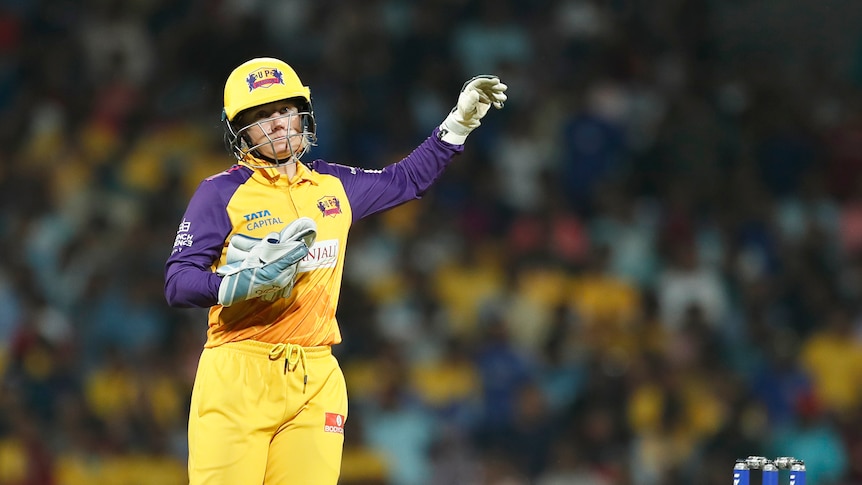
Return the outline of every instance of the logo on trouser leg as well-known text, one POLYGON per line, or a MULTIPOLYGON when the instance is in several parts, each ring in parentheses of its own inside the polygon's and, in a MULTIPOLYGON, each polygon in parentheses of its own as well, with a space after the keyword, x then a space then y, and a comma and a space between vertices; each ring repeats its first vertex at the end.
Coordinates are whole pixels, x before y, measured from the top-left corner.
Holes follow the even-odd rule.
POLYGON ((342 434, 344 433, 344 423, 345 419, 343 415, 332 413, 328 413, 328 411, 325 415, 325 420, 324 431, 342 434))

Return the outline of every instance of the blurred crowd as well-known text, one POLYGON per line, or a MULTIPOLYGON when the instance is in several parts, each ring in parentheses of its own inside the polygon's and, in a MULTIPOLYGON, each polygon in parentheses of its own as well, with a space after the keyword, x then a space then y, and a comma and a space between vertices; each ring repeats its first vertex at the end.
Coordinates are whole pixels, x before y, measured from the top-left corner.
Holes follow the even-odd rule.
POLYGON ((0 5, 0 338, 0 484, 177 484, 185 482, 186 416, 195 367, 205 336, 205 310, 170 310, 163 297, 163 271, 185 204, 199 181, 233 163, 221 142, 222 83, 232 68, 251 57, 274 56, 288 61, 311 88, 320 142, 309 157, 375 169, 400 159, 431 132, 454 104, 462 82, 476 74, 496 73, 510 86, 507 108, 491 113, 471 136, 464 152, 423 199, 357 223, 352 231, 338 317, 345 341, 335 349, 347 377, 350 400, 342 478, 343 485, 642 485, 727 483, 735 459, 754 454, 805 458, 811 484, 832 485, 862 483, 862 52, 862 4, 825 0, 542 0, 370 0, 350 2, 327 0, 1 0, 0 5))

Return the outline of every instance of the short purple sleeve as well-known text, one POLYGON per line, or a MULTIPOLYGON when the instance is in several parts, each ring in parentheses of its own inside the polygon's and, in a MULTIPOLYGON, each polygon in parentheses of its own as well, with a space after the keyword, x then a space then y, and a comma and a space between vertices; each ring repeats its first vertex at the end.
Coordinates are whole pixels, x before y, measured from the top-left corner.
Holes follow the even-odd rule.
POLYGON ((176 307, 208 307, 217 303, 219 285, 222 278, 211 270, 211 266, 220 256, 227 236, 231 230, 231 224, 225 209, 231 194, 235 191, 237 184, 228 182, 231 177, 213 177, 202 182, 190 200, 178 230, 171 254, 166 263, 165 297, 170 305, 176 307))
POLYGON ((311 165, 316 172, 337 176, 342 183, 351 206, 354 221, 375 213, 391 208, 411 200, 418 199, 437 180, 454 157, 463 151, 463 146, 450 144, 437 139, 438 128, 434 132, 405 158, 380 170, 368 170, 316 160, 311 165))

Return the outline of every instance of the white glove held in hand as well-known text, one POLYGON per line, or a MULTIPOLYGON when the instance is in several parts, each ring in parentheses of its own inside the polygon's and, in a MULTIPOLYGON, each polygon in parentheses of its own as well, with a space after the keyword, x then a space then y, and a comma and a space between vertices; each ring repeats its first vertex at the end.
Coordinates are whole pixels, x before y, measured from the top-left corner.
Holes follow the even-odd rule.
POLYGON ((261 240, 238 234, 231 238, 226 255, 227 263, 216 270, 223 278, 219 288, 219 303, 227 307, 237 302, 255 298, 270 301, 289 296, 293 288, 297 271, 298 262, 307 255, 316 238, 316 225, 310 218, 304 217, 292 222, 279 233, 271 233, 261 240))
POLYGON ((492 105, 499 110, 503 107, 507 97, 505 93, 507 86, 501 82, 498 77, 489 75, 481 75, 473 78, 465 83, 459 96, 457 104, 440 126, 440 139, 449 143, 457 145, 462 145, 471 131, 481 125, 480 120, 485 116, 492 105))

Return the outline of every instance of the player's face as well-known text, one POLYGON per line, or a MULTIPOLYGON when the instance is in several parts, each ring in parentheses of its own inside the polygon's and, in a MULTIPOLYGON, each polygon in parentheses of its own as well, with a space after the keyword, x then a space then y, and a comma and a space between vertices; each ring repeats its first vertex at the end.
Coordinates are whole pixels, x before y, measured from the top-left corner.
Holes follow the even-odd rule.
POLYGON ((262 155, 269 158, 281 160, 288 159, 302 151, 304 144, 301 119, 297 102, 286 100, 267 104, 254 108, 243 114, 239 121, 242 126, 247 126, 244 132, 252 146, 257 146, 256 150, 262 155))

